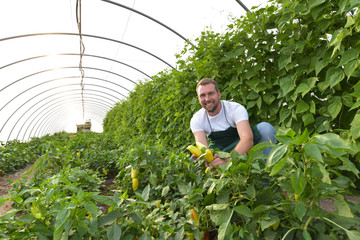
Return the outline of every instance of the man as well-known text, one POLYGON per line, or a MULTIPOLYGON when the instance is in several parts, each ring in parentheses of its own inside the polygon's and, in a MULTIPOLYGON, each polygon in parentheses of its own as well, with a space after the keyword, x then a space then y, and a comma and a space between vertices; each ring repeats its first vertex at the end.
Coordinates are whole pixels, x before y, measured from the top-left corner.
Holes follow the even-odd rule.
MULTIPOLYGON (((271 124, 263 122, 251 128, 249 123, 247 110, 241 104, 233 102, 221 100, 221 94, 217 82, 214 80, 209 78, 205 78, 198 83, 196 88, 198 99, 202 107, 199 111, 194 114, 190 122, 190 126, 195 138, 195 142, 199 142, 213 149, 217 148, 223 151, 229 152, 235 150, 240 154, 245 154, 256 144, 265 141, 269 141, 270 137, 271 142, 275 143, 275 130, 271 124), (210 147, 207 140, 207 139, 210 138, 210 147)), ((211 163, 211 165, 218 166, 228 163, 228 159, 221 159, 215 154, 214 159, 211 163)), ((263 151, 266 155, 271 151, 271 147, 263 151)), ((213 168, 205 161, 205 164, 211 169, 213 168)))

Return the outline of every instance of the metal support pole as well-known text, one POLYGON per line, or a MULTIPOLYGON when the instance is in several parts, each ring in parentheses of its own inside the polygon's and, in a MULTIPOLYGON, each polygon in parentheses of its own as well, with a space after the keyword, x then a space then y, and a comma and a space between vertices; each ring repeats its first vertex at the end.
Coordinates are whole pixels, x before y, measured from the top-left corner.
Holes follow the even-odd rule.
POLYGON ((242 0, 236 0, 242 7, 244 10, 251 13, 251 11, 240 1, 242 0))

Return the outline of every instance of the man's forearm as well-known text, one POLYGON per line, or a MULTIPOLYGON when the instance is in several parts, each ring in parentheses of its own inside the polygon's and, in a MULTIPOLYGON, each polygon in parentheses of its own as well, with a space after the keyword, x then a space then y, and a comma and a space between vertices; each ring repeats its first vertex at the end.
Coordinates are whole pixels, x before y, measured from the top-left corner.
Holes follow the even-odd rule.
POLYGON ((238 144, 235 146, 234 150, 235 150, 241 155, 248 153, 253 146, 253 141, 251 140, 240 140, 238 144))
POLYGON ((201 131, 197 132, 194 133, 195 141, 198 142, 199 142, 205 145, 206 146, 208 146, 207 138, 205 132, 201 131))

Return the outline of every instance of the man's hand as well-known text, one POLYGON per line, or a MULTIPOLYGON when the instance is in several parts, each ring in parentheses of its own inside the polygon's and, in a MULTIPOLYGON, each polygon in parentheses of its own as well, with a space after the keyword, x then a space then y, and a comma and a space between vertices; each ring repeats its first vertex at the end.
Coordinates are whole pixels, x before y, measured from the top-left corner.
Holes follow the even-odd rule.
POLYGON ((229 158, 225 158, 225 159, 220 158, 216 153, 214 156, 214 160, 211 162, 210 163, 206 161, 205 162, 206 168, 207 166, 210 170, 221 165, 223 165, 227 163, 228 163, 229 158))

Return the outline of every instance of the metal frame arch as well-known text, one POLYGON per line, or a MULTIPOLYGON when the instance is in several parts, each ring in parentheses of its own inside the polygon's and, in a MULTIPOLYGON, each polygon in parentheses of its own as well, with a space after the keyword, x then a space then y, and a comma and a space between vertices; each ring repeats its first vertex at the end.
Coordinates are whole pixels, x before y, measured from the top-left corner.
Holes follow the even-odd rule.
MULTIPOLYGON (((47 104, 48 104, 53 101, 60 100, 58 101, 62 101, 62 98, 71 99, 66 97, 73 96, 80 97, 79 94, 75 93, 76 94, 70 94, 63 96, 61 96, 51 100, 51 101, 44 104, 34 111, 34 113, 47 104)), ((22 141, 24 141, 25 135, 28 130, 28 129, 32 124, 35 119, 37 119, 38 116, 50 106, 48 106, 37 114, 32 120, 29 124, 25 131, 23 135, 22 141)), ((27 122, 29 119, 28 117, 21 126, 17 134, 16 139, 19 139, 19 136, 24 126, 27 122)), ((21 119, 27 112, 19 118, 17 122, 16 122, 11 130, 9 135, 11 135, 15 127, 21 119)), ((106 98, 110 101, 112 101, 112 100, 108 98, 97 94, 92 94, 88 93, 85 95, 101 97, 102 98, 106 98)), ((95 99, 101 100, 102 99, 94 98, 95 99)), ((117 103, 115 102, 113 104, 114 105, 117 103)), ((75 90, 78 91, 80 90, 75 90)), ((55 104, 58 102, 54 103, 55 104)), ((109 103, 110 104, 111 106, 111 103, 109 103)))
MULTIPOLYGON (((52 133, 63 131, 63 130, 57 130, 63 128, 64 129, 65 125, 63 124, 63 126, 59 128, 56 129, 54 126, 54 125, 56 126, 57 121, 56 121, 53 119, 48 120, 53 122, 46 122, 47 126, 44 126, 43 130, 42 128, 42 133, 39 133, 38 136, 39 137, 43 136, 47 134, 54 134, 52 133)), ((104 111, 104 110, 98 107, 94 106, 94 108, 96 112, 100 112, 104 111)), ((57 118, 61 117, 62 112, 59 112, 56 116, 57 118)), ((62 119, 68 119, 69 117, 70 116, 66 116, 66 118, 64 117, 60 118, 62 119)), ((64 122, 66 120, 62 121, 64 122)), ((35 136, 36 135, 32 136, 35 137, 35 136)))
POLYGON ((101 56, 97 55, 88 54, 70 53, 57 53, 59 54, 44 55, 27 58, 16 61, 9 64, 3 65, 5 66, 0 67, 0 70, 7 67, 20 63, 36 59, 54 56, 80 56, 80 55, 88 57, 92 57, 106 60, 115 62, 123 65, 133 69, 149 78, 153 80, 153 79, 151 76, 137 68, 129 64, 119 61, 115 59, 101 56))
MULTIPOLYGON (((48 80, 32 86, 31 87, 26 89, 18 94, 9 101, 4 105, 0 108, 0 112, 10 103, 20 96, 21 95, 30 90, 34 89, 39 86, 50 82, 66 79, 77 78, 82 78, 79 76, 69 76, 67 77, 56 78, 54 79, 48 80)), ((85 76, 84 78, 88 79, 92 79, 106 82, 112 84, 116 85, 117 86, 122 87, 122 86, 114 82, 106 80, 106 79, 94 77, 89 77, 85 76)), ((121 94, 124 98, 125 96, 121 94)), ((47 90, 51 90, 53 89, 49 89, 47 90)), ((42 93, 44 93, 43 91, 42 93)))
MULTIPOLYGON (((66 110, 63 110, 57 111, 57 109, 52 109, 53 112, 52 115, 48 115, 48 118, 45 120, 44 118, 44 124, 40 125, 41 127, 38 132, 37 136, 42 136, 48 132, 51 131, 55 132, 62 131, 63 131, 65 127, 69 122, 71 120, 64 120, 67 119, 71 119, 71 115, 67 114, 66 110), (54 129, 53 125, 57 126, 55 130, 54 129), (57 124, 60 123, 59 125, 57 124)), ((90 116, 88 117, 94 119, 94 116, 103 117, 101 116, 106 115, 106 114, 108 110, 102 106, 94 102, 88 102, 88 107, 91 107, 90 116)), ((63 106, 58 106, 63 108, 66 104, 64 102, 63 106)), ((71 103, 66 103, 69 104, 73 104, 71 103)), ((80 101, 77 102, 80 103, 80 101)))
MULTIPOLYGON (((34 135, 39 135, 42 130, 41 130, 48 119, 52 118, 57 111, 63 110, 67 111, 67 109, 63 109, 63 108, 68 107, 73 107, 73 110, 77 110, 81 105, 78 104, 81 103, 81 99, 74 97, 76 98, 68 99, 65 101, 57 102, 57 105, 50 108, 45 111, 41 119, 40 117, 34 127, 34 129, 37 124, 37 126, 34 132, 34 135)), ((85 99, 87 100, 83 103, 86 105, 89 103, 95 104, 100 107, 104 109, 106 112, 110 110, 112 106, 112 105, 105 104, 101 101, 96 100, 92 99, 85 99)), ((67 114, 64 114, 69 116, 70 112, 65 112, 67 114)), ((56 120, 60 121, 60 118, 56 118, 56 120)), ((93 109, 89 108, 89 112, 93 109)))
POLYGON ((114 42, 128 46, 143 52, 155 58, 164 63, 170 67, 176 70, 173 66, 161 58, 154 54, 149 52, 148 51, 141 48, 125 42, 110 38, 99 36, 89 34, 69 33, 33 33, 31 34, 18 35, 16 36, 8 37, 0 39, 0 42, 14 39, 19 38, 31 37, 36 36, 52 36, 59 35, 70 36, 74 36, 89 37, 114 42))
MULTIPOLYGON (((54 134, 58 132, 63 132, 60 130, 56 130, 56 127, 53 125, 56 123, 52 123, 52 125, 50 125, 48 129, 43 133, 45 134, 41 136, 46 136, 47 134, 52 135, 50 134, 54 134)), ((91 116, 93 117, 90 119, 97 121, 97 122, 101 122, 102 121, 95 116, 91 116)), ((72 132, 75 133, 77 132, 72 132)), ((70 133, 72 133, 71 131, 70 133)))
POLYGON ((244 3, 241 2, 241 0, 236 0, 237 3, 241 5, 241 6, 245 11, 250 12, 251 15, 251 12, 244 3))
MULTIPOLYGON (((49 104, 52 102, 57 100, 62 101, 62 98, 70 96, 79 96, 77 92, 76 94, 71 94, 59 96, 60 97, 55 98, 48 102, 46 102, 35 110, 32 114, 34 114, 39 111, 39 112, 31 121, 28 125, 23 135, 22 141, 23 139, 24 141, 25 136, 33 122, 37 119, 40 114, 48 108, 51 106, 44 107, 46 108, 41 110, 40 109, 42 108, 48 104, 49 104)), ((67 93, 77 91, 81 91, 78 89, 73 89, 64 92, 60 92, 53 95, 57 95, 63 93, 67 93)), ((30 110, 36 105, 40 102, 42 102, 44 99, 40 101, 27 110, 18 120, 18 121, 30 110)), ((94 95, 99 96, 103 98, 106 98, 111 101, 112 100, 104 96, 95 94, 85 93, 86 95, 90 95, 90 96, 94 95)), ((22 129, 29 119, 30 118, 26 119, 19 131, 17 136, 19 136, 20 133, 22 129)), ((103 92, 96 90, 88 89, 87 91, 99 93, 103 93, 103 92)), ((12 132, 15 127, 17 125, 14 125, 12 130, 12 132)), ((115 100, 114 102, 114 106, 116 104, 115 100)), ((34 128, 35 126, 37 124, 34 124, 34 128)), ((116 98, 113 96, 112 96, 112 97, 116 98)))
POLYGON ((195 47, 191 42, 190 40, 184 37, 180 34, 171 28, 159 21, 139 11, 121 4, 119 3, 114 2, 109 0, 102 0, 102 1, 113 4, 114 5, 124 8, 141 15, 149 19, 166 28, 177 35, 181 38, 186 42, 190 43, 193 47, 195 47))
MULTIPOLYGON (((38 120, 36 128, 34 132, 33 136, 41 136, 49 122, 52 117, 57 115, 56 114, 60 111, 66 113, 62 115, 67 115, 71 114, 66 110, 68 109, 63 109, 63 107, 75 104, 81 103, 81 101, 76 100, 72 100, 70 101, 62 102, 57 105, 56 107, 50 109, 46 112, 46 116, 44 113, 44 118, 38 120)), ((99 107, 103 108, 103 109, 105 113, 109 110, 105 107, 112 108, 101 104, 101 102, 88 100, 87 102, 91 102, 94 106, 95 104, 99 107)), ((56 117, 56 118, 54 117, 54 120, 58 121, 62 118, 56 117)), ((31 135, 32 134, 28 135, 31 136, 31 135)), ((34 127, 35 129, 35 124, 34 127)))
MULTIPOLYGON (((69 102, 61 104, 60 104, 57 109, 50 109, 51 113, 47 115, 47 119, 44 119, 44 124, 39 125, 40 128, 37 135, 41 135, 45 134, 43 133, 50 130, 49 129, 54 123, 58 125, 58 131, 63 130, 68 123, 64 123, 65 119, 72 119, 72 115, 66 112, 65 108, 69 105, 74 104, 74 102, 69 102), (62 110, 57 110, 60 109, 62 110)), ((104 106, 98 104, 100 103, 96 102, 89 102, 91 101, 87 102, 89 109, 91 109, 90 113, 88 117, 93 119, 95 116, 99 118, 103 118, 109 110, 104 106)), ((75 103, 77 104, 82 103, 78 99, 75 103)))
MULTIPOLYGON (((41 136, 45 136, 47 134, 53 134, 57 132, 62 132, 60 131, 56 131, 56 129, 54 129, 54 122, 53 124, 48 127, 48 129, 43 133, 45 134, 41 136)), ((94 115, 94 116, 91 117, 92 120, 95 119, 100 122, 101 122, 101 119, 98 119, 98 117, 94 115)))
MULTIPOLYGON (((1 89, 0 88, 0 92, 1 92, 14 84, 24 80, 24 79, 43 73, 57 70, 72 69, 77 69, 80 67, 76 66, 72 66, 70 67, 64 67, 48 69, 33 73, 19 79, 16 79, 18 80, 12 82, 1 89)), ((123 78, 137 85, 137 83, 136 82, 121 75, 111 71, 98 68, 88 67, 81 67, 84 69, 89 69, 93 70, 100 71, 112 74, 119 77, 123 78)), ((127 91, 130 92, 130 90, 120 85, 118 86, 120 86, 127 91)))
MULTIPOLYGON (((23 140, 29 128, 33 122, 39 115, 44 109, 40 111, 41 107, 42 108, 48 104, 59 99, 61 100, 63 98, 70 95, 62 95, 62 96, 55 98, 48 102, 46 102, 35 110, 33 113, 34 114, 36 113, 34 112, 41 111, 35 116, 26 129, 24 133, 23 138, 23 140)), ((32 106, 23 114, 19 120, 29 111, 36 105, 41 102, 45 100, 47 98, 45 98, 43 99, 32 106)), ((65 91, 66 94, 68 92, 81 91, 78 89, 75 89, 71 90, 65 91)), ((92 89, 86 91, 92 91, 98 93, 103 93, 103 92, 96 90, 90 90, 92 89)), ((57 95, 63 93, 64 93, 64 92, 60 92, 56 94, 53 95, 57 95)), ((30 119, 26 119, 26 120, 23 125, 25 125, 25 123, 30 119)), ((95 95, 93 94, 85 93, 88 95, 95 95)), ((99 95, 96 96, 102 96, 100 97, 106 98, 106 97, 99 95)), ((71 95, 75 95, 75 94, 69 94, 71 95)), ((15 125, 12 127, 15 128, 15 125)), ((114 100, 114 104, 116 103, 114 100)), ((47 108, 47 107, 45 108, 46 110, 47 108)), ((111 101, 110 98, 109 100, 111 101)), ((51 106, 47 106, 49 107, 51 106)))
MULTIPOLYGON (((21 108, 30 101, 27 101, 19 106, 10 116, 3 125, 0 130, 0 134, 2 132, 5 126, 12 116, 21 108)), ((115 91, 114 90, 100 85, 94 84, 84 84, 86 85, 90 85, 95 86, 100 88, 104 88, 111 91, 115 91)), ((67 86, 75 85, 78 86, 78 84, 68 84, 66 85, 55 87, 51 89, 50 90, 55 89, 67 86)), ((104 93, 107 95, 109 95, 120 101, 121 100, 116 97, 115 97, 110 94, 104 93)), ((46 100, 48 98, 45 98, 34 104, 37 104, 41 102, 42 101, 46 100)), ((39 95, 43 93, 42 91, 42 93, 36 95, 29 100, 31 100, 38 96, 39 95)), ((33 105, 28 109, 30 110, 34 105, 33 105)), ((50 91, 48 90, 47 90, 43 92, 50 91)), ((89 90, 91 89, 88 89, 85 91, 89 90)), ((56 95, 55 93, 54 95, 56 95)))
MULTIPOLYGON (((60 120, 64 118, 65 115, 70 117, 70 113, 66 111, 68 110, 63 108, 69 105, 71 105, 75 103, 81 103, 81 99, 77 100, 79 101, 71 100, 73 101, 64 102, 60 103, 55 109, 55 107, 49 110, 47 115, 39 124, 37 128, 34 133, 34 136, 42 136, 44 133, 45 129, 47 129, 51 123, 51 122, 55 121, 56 122, 61 122, 60 120), (65 114, 62 114, 61 117, 58 116, 60 112, 61 110, 61 113, 65 112, 65 114), (61 109, 60 111, 57 109, 61 109)), ((108 109, 102 105, 101 106, 101 102, 95 101, 86 101, 87 106, 97 106, 98 108, 103 110, 105 114, 108 112, 108 109)), ((107 108, 111 109, 111 106, 107 108)), ((91 107, 90 109, 93 110, 91 107)), ((91 112, 90 110, 88 111, 91 112)))

